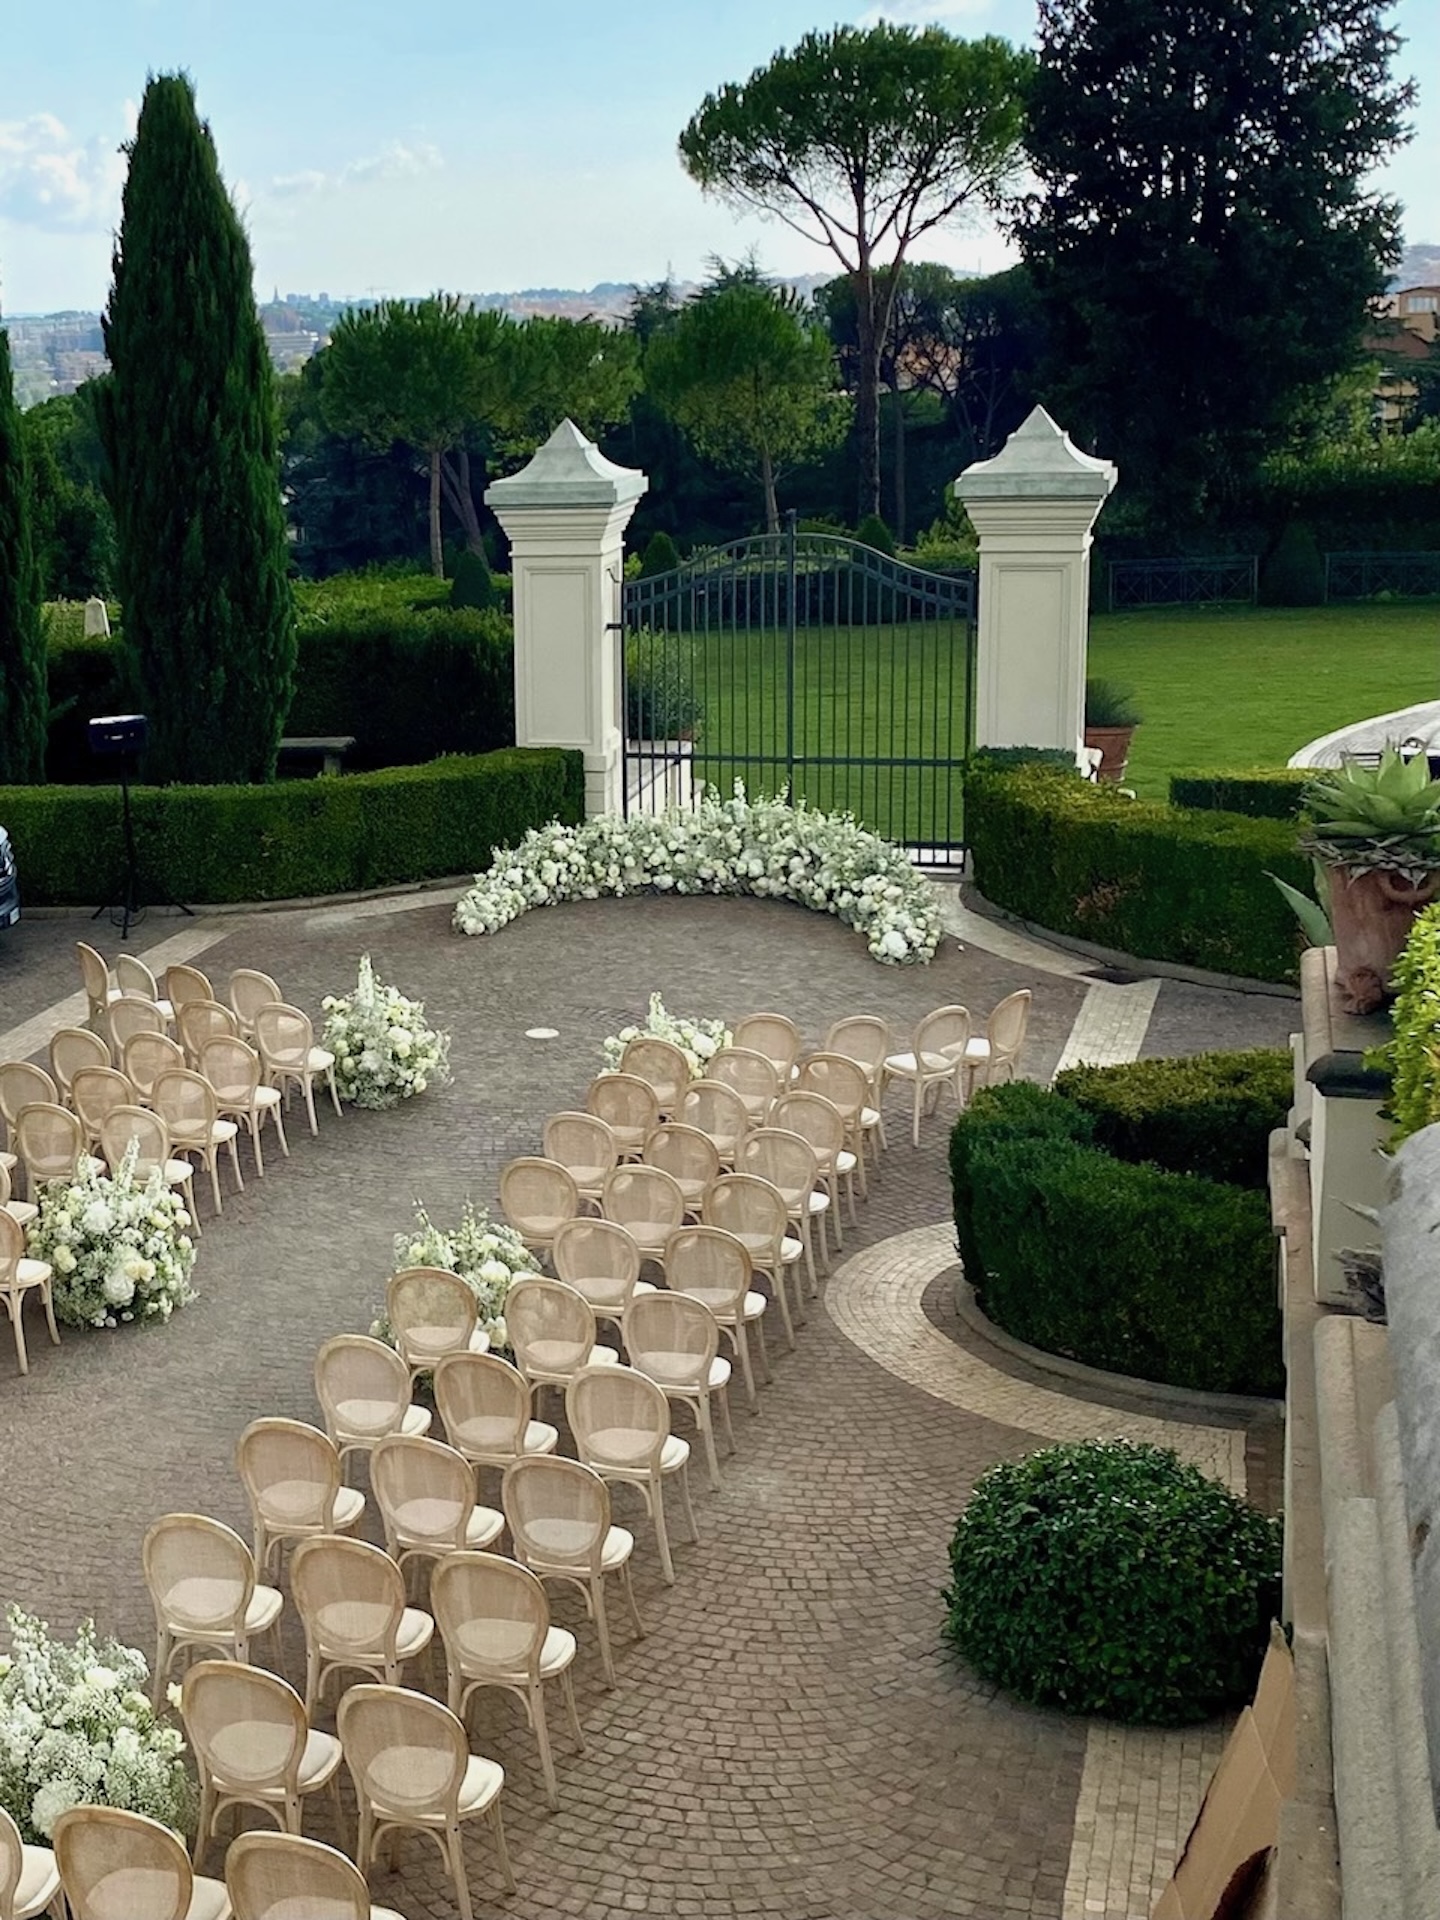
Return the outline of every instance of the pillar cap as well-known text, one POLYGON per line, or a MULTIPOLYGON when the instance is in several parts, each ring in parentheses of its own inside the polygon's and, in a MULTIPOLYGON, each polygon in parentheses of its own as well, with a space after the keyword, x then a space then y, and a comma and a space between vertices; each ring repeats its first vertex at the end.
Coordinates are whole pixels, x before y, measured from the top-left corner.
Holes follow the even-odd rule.
POLYGON ((637 500, 648 488, 648 477, 638 470, 626 469, 606 459, 567 416, 521 471, 491 483, 484 492, 485 503, 500 514, 507 508, 594 506, 613 507, 637 500))
POLYGON ((1114 488, 1118 475, 1114 463, 1082 453, 1042 407, 1037 406, 995 457, 970 465, 953 484, 961 503, 1022 499, 1058 498, 1102 502, 1114 488))

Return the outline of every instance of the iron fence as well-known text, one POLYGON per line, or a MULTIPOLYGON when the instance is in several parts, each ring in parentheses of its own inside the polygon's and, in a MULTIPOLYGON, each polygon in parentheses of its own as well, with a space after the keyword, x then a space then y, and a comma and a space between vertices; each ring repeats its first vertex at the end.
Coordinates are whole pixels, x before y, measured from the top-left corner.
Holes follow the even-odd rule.
POLYGON ((1173 605, 1254 604, 1257 597, 1258 559, 1255 555, 1197 559, 1175 558, 1112 561, 1109 566, 1108 605, 1111 611, 1125 608, 1173 605))
POLYGON ((1440 597, 1440 552, 1371 552, 1326 553, 1325 557, 1325 600, 1350 600, 1386 597, 1440 597))

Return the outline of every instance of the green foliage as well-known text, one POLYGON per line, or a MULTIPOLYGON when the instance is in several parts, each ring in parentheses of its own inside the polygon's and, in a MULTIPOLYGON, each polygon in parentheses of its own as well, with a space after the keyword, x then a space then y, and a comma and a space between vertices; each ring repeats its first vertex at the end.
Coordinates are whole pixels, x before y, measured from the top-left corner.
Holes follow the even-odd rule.
POLYGON ((302 736, 350 734, 357 740, 350 764, 358 768, 406 766, 430 761, 440 754, 476 754, 514 743, 513 633, 508 615, 498 612, 442 608, 402 613, 361 614, 300 627, 296 692, 287 720, 287 733, 302 736))
POLYGON ((1265 558, 1259 573, 1258 596, 1261 606, 1304 607, 1323 605, 1326 597, 1324 558, 1313 530, 1306 522, 1292 519, 1285 526, 1272 552, 1265 558))
POLYGON ((125 641, 151 723, 147 774, 161 780, 269 780, 291 692, 295 650, 271 360, 256 311, 249 243, 223 183, 209 129, 198 118, 190 80, 169 74, 148 83, 130 155, 111 294, 103 325, 111 371, 97 389, 97 417, 107 456, 107 484, 117 524, 125 641))
POLYGON ((1302 889, 1310 878, 1309 863, 1296 851, 1293 827, 1284 822, 1191 812, 1136 800, 1042 767, 996 773, 977 767, 966 785, 966 828, 978 889, 987 899, 1038 925, 1145 958, 1170 961, 1265 980, 1294 981, 1299 967, 1294 921, 1266 874, 1277 873, 1302 889))
POLYGON ((973 770, 1007 771, 1026 766, 1045 766, 1077 775, 1075 755, 1066 749, 1023 746, 977 748, 972 754, 968 765, 973 770))
MULTIPOLYGON (((514 740, 513 637, 508 616, 495 609, 485 612, 413 603, 415 584, 443 594, 447 589, 426 575, 330 582, 304 591, 309 605, 298 624, 297 680, 284 731, 294 735, 352 735, 357 742, 346 765, 352 770, 419 764, 446 753, 475 754, 510 745, 514 740)), ((123 649, 117 640, 84 639, 74 621, 51 637, 50 674, 55 717, 50 732, 48 764, 51 779, 82 783, 112 775, 89 755, 85 724, 94 714, 127 709, 132 697, 123 649)))
POLYGON ((1309 776, 1303 769, 1284 768, 1232 773, 1221 772, 1172 775, 1169 782, 1169 798, 1172 806, 1197 810, 1241 814, 1257 818, 1296 819, 1301 809, 1303 791, 1309 776))
POLYGON ((646 628, 627 637, 625 658, 627 739, 634 740, 677 740, 696 736, 704 716, 704 705, 693 681, 683 639, 678 635, 646 628))
POLYGON ((880 510, 879 415, 880 364, 905 255, 922 235, 965 211, 998 210, 1007 202, 1020 160, 1025 95, 1032 57, 993 36, 965 43, 934 27, 919 31, 882 22, 867 28, 843 26, 809 34, 740 83, 729 83, 706 98, 679 137, 681 162, 700 187, 737 207, 778 217, 832 254, 855 285, 857 425, 862 511, 880 510))
POLYGON ((1086 680, 1084 713, 1085 725, 1103 728, 1121 728, 1139 726, 1142 716, 1136 697, 1131 689, 1102 677, 1092 677, 1086 680))
POLYGON ((1440 781, 1431 781, 1426 755, 1418 753, 1407 760, 1387 746, 1377 767, 1368 767, 1351 758, 1341 768, 1316 771, 1309 778, 1301 796, 1307 824, 1303 845, 1329 866, 1389 868, 1415 877, 1440 867, 1440 781))
POLYGON ((495 608, 499 599, 484 553, 466 549, 457 558, 454 567, 449 603, 452 608, 483 611, 495 608))
POLYGON ((884 520, 878 514, 870 513, 863 517, 856 529, 854 537, 858 543, 894 559, 897 550, 895 540, 884 520))
POLYGON ((1051 1447, 990 1469, 977 1483, 951 1540, 946 1639, 988 1680, 1032 1704, 1132 1723, 1174 1725, 1204 1720, 1250 1699, 1264 1655, 1270 1626, 1280 1607, 1281 1527, 1169 1450, 1123 1441, 1091 1441, 1051 1447))
POLYGON ((1191 513, 1253 472, 1264 455, 1283 444, 1303 398, 1347 370, 1399 249, 1399 204, 1375 191, 1375 171, 1403 140, 1414 86, 1397 84, 1390 69, 1400 44, 1382 0, 1259 0, 1244 9, 1194 9, 1184 0, 1040 0, 1037 77, 1029 96, 1027 150, 1038 188, 1028 199, 1017 234, 1053 330, 1047 402, 1076 434, 1117 461, 1129 485, 1177 513, 1191 513))
POLYGON ((677 570, 681 563, 679 551, 669 534, 661 530, 653 535, 645 547, 639 577, 648 578, 677 570))
POLYGON ((114 517, 101 489, 103 459, 95 424, 92 382, 72 393, 53 396, 27 410, 21 419, 30 470, 33 539, 43 598, 85 599, 94 594, 107 595, 113 584, 116 562, 114 517))
MULTIPOLYGON (((494 848, 512 845, 532 826, 583 819, 583 765, 578 752, 511 749, 483 756, 447 758, 368 774, 244 786, 136 788, 132 798, 142 879, 191 904, 292 898, 393 885, 485 869, 494 848)), ((0 787, 0 817, 11 831, 28 898, 36 905, 89 903, 110 898, 121 866, 120 812, 113 788, 0 787)))
POLYGON ((1260 1191, 1113 1157, 1093 1142, 1100 1129, 1094 1116, 1061 1096, 1006 1086, 981 1092, 956 1124, 950 1153, 957 1236, 967 1275, 991 1318, 1021 1341, 1105 1369, 1200 1391, 1277 1394, 1284 1385, 1267 1200, 1260 1191))
POLYGON ((32 540, 28 465, 20 415, 15 403, 8 333, 0 326, 0 781, 38 781, 44 778, 47 714, 46 644, 41 615, 40 582, 32 540))
POLYGON ((1254 1188, 1267 1186, 1269 1134, 1284 1125, 1293 1096, 1293 1063, 1288 1050, 1257 1049, 1173 1058, 1142 1059, 1109 1067, 1079 1066, 1063 1071, 1054 1082, 1055 1093, 1081 1107, 1094 1120, 1094 1143, 1120 1159, 1254 1188))
POLYGON ((685 305, 673 322, 654 335, 645 358, 646 388, 706 458, 760 483, 768 530, 779 530, 776 487, 783 472, 797 461, 837 443, 843 435, 848 410, 843 396, 836 391, 833 355, 825 335, 806 321, 789 297, 759 281, 738 276, 724 281, 685 305))
POLYGON ((1405 948, 1394 967, 1394 979, 1398 989, 1392 1013, 1394 1039, 1385 1051, 1393 1082, 1388 1107, 1396 1125, 1391 1145, 1396 1145, 1425 1126, 1440 1121, 1440 907, 1439 903, 1426 907, 1417 918, 1405 948))

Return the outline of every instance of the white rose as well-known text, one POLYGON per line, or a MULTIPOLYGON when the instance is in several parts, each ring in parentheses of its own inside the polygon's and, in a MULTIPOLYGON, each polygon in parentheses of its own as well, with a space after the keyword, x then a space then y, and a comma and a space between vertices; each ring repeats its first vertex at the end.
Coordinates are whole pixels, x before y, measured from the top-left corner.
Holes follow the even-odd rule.
POLYGON ((75 1255, 68 1245, 60 1244, 54 1250, 52 1257, 52 1263, 61 1273, 68 1274, 75 1271, 77 1264, 75 1255))
POLYGON ((106 1277, 103 1288, 103 1295, 107 1303, 112 1306, 127 1306, 133 1298, 135 1291, 135 1280, 122 1268, 113 1271, 106 1277))

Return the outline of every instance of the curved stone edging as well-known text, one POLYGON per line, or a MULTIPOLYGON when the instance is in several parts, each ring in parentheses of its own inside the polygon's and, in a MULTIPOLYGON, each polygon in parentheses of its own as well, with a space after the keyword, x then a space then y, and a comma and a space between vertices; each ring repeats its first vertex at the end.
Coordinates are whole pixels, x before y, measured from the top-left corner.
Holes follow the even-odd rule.
POLYGON ((1138 1397, 1170 1403, 1182 1419, 1230 1416, 1249 1419, 1283 1414, 1284 1400, 1195 1390, 1106 1371, 1026 1344, 990 1320, 979 1305, 974 1288, 958 1271, 953 1290, 957 1316, 970 1330, 1001 1352, 1055 1377, 1117 1398, 1138 1397))
POLYGON ((946 1221, 890 1237, 839 1266, 826 1286, 823 1305, 843 1335, 886 1371, 957 1408, 1048 1441, 1075 1441, 1097 1437, 1129 1440, 1167 1447, 1240 1494, 1246 1490, 1245 1434, 1239 1429, 1176 1421, 1086 1402, 1014 1379, 952 1341, 925 1316, 922 1299, 931 1282, 956 1263, 952 1226, 946 1221))

